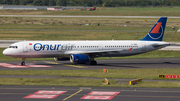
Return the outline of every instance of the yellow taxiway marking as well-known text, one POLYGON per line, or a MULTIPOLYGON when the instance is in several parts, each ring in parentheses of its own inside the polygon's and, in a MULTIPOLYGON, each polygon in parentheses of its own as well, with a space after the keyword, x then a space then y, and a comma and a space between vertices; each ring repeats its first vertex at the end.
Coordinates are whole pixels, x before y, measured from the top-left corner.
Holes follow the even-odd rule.
POLYGON ((88 67, 75 65, 67 64, 60 63, 52 62, 47 62, 45 63, 54 64, 60 64, 66 66, 74 67, 79 68, 86 68, 88 67))
POLYGON ((62 64, 65 66, 75 67, 80 68, 86 68, 88 67, 82 66, 75 65, 67 64, 62 64))
POLYGON ((71 95, 66 98, 63 99, 64 101, 68 99, 82 91, 82 89, 80 90, 75 93, 71 95))
POLYGON ((61 63, 51 62, 47 62, 45 63, 55 64, 59 64, 61 63))

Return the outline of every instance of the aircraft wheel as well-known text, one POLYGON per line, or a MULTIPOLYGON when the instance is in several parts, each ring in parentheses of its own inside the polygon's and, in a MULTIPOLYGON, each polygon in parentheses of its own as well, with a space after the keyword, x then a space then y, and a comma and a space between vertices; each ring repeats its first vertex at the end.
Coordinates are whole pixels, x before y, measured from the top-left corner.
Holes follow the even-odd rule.
POLYGON ((25 65, 25 62, 21 62, 21 65, 25 65))
POLYGON ((98 63, 95 61, 91 61, 90 64, 92 65, 96 65, 98 63))

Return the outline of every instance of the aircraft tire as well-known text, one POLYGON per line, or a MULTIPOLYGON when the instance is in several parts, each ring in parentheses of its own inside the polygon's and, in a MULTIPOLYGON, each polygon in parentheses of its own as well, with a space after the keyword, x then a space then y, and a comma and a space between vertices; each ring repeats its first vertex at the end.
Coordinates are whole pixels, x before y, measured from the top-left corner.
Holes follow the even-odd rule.
POLYGON ((90 64, 92 65, 96 65, 98 63, 95 61, 91 61, 90 64))
POLYGON ((25 62, 21 62, 21 65, 25 65, 25 62))

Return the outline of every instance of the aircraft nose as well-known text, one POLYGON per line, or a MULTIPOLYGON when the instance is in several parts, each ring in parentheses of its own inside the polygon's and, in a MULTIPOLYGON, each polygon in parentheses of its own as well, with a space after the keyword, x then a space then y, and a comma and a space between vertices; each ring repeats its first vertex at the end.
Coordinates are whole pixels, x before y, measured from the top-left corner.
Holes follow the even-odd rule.
POLYGON ((10 53, 8 49, 5 49, 3 52, 3 54, 7 56, 11 54, 10 53))

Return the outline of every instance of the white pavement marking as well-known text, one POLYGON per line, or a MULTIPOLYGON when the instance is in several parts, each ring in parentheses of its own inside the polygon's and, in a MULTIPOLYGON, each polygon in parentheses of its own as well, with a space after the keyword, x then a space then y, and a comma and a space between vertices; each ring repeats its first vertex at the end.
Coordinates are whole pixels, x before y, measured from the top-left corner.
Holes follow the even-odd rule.
POLYGON ((68 91, 49 91, 45 90, 41 90, 39 91, 38 91, 32 94, 53 94, 51 95, 56 94, 62 94, 68 91))
POLYGON ((96 96, 86 95, 81 98, 79 99, 87 99, 100 100, 110 100, 115 96, 96 96))
POLYGON ((41 95, 31 94, 22 98, 32 98, 45 99, 52 99, 60 95, 41 95))
POLYGON ((34 98, 47 99, 52 99, 68 91, 51 91, 45 90, 41 90, 39 91, 38 91, 34 93, 24 97, 22 98, 34 98))
POLYGON ((10 68, 24 68, 37 67, 51 67, 53 66, 43 65, 38 65, 34 64, 26 65, 22 66, 22 65, 11 64, 7 63, 0 63, 0 66, 10 68))
POLYGON ((121 92, 111 92, 107 91, 109 92, 105 91, 92 91, 87 95, 116 95, 120 93, 121 92))
POLYGON ((91 91, 91 92, 79 99, 90 99, 103 100, 110 100, 115 96, 121 92, 116 92, 102 91, 91 91))

